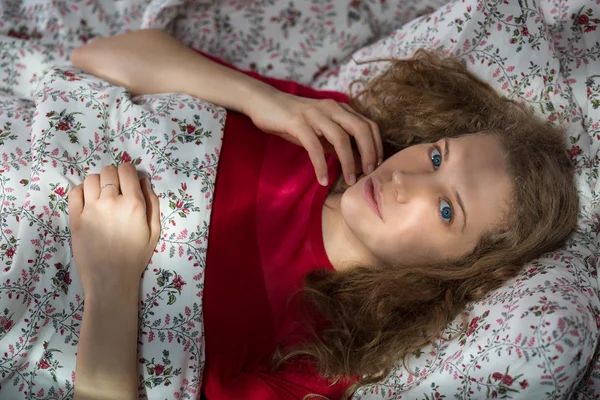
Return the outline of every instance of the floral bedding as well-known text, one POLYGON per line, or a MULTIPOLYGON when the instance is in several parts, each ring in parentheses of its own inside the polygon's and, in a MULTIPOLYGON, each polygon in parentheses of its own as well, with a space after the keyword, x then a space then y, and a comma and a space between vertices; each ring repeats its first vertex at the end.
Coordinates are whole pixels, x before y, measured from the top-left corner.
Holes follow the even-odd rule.
MULTIPOLYGON (((66 193, 89 173, 99 172, 104 165, 132 161, 141 173, 150 176, 160 200, 163 234, 142 282, 138 371, 141 398, 160 399, 198 398, 204 361, 201 308, 204 264, 214 180, 226 111, 200 100, 181 95, 142 96, 132 100, 127 92, 69 67, 69 51, 91 38, 116 34, 142 27, 165 28, 190 45, 246 69, 323 88, 346 91, 349 81, 377 75, 385 65, 355 63, 384 56, 406 57, 419 48, 436 48, 463 58, 469 68, 506 95, 525 103, 535 113, 568 128, 569 153, 575 165, 582 202, 579 229, 567 246, 528 265, 521 275, 467 310, 469 329, 454 342, 440 341, 416 353, 406 369, 400 364, 384 382, 359 390, 356 399, 600 398, 600 363, 597 350, 600 325, 598 292, 599 200, 597 186, 600 144, 600 6, 598 1, 532 1, 466 0, 462 1, 348 0, 220 0, 161 0, 85 1, 1 0, 0 15, 0 398, 73 398, 74 360, 83 307, 81 287, 70 254, 66 193)), ((444 338, 459 329, 458 320, 449 326, 444 338)))

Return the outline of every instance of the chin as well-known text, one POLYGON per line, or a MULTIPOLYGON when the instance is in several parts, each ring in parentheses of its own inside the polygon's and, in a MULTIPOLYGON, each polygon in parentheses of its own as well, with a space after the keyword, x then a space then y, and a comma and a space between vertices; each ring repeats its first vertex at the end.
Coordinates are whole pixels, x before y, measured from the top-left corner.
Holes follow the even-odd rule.
POLYGON ((344 191, 342 196, 340 206, 340 212, 345 223, 353 233, 353 234, 359 238, 366 233, 365 230, 368 226, 368 218, 364 217, 370 211, 365 202, 362 193, 363 184, 358 183, 344 191))

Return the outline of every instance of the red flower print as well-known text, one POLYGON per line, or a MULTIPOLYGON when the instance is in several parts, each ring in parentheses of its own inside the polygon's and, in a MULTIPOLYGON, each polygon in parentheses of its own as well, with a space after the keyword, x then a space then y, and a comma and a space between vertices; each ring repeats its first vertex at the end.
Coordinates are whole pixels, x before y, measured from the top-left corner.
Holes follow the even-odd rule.
POLYGON ((15 253, 15 249, 11 247, 12 248, 8 248, 5 253, 8 258, 13 258, 13 257, 15 253))
POLYGON ((510 375, 506 374, 502 379, 502 383, 503 383, 507 386, 511 386, 513 383, 513 379, 510 375))
POLYGON ((16 38, 18 39, 29 40, 30 38, 30 36, 25 32, 18 32, 13 30, 9 30, 8 35, 10 37, 16 38))
POLYGON ((165 366, 160 364, 156 364, 158 365, 155 365, 154 370, 155 375, 157 376, 163 373, 165 366))
POLYGON ((469 330, 472 331, 478 328, 478 324, 477 323, 479 319, 479 317, 474 317, 476 318, 473 318, 469 325, 469 330))
POLYGON ((184 181, 181 185, 183 191, 186 191, 187 189, 187 185, 184 181))
POLYGON ((569 150, 568 149, 568 154, 571 160, 572 160, 579 154, 581 149, 580 146, 576 146, 578 145, 574 146, 569 150))
POLYGON ((186 283, 186 282, 182 280, 181 276, 178 275, 173 281, 172 283, 174 288, 179 291, 181 290, 186 283))
POLYGON ((492 378, 495 380, 502 380, 504 376, 502 373, 496 372, 492 374, 492 378))
POLYGON ((63 280, 66 284, 70 284, 71 283, 70 274, 69 272, 66 272, 64 277, 63 280))
POLYGON ((66 131, 70 129, 70 124, 68 122, 64 121, 60 121, 58 124, 58 129, 62 131, 66 131))
POLYGON ((527 27, 522 27, 522 32, 521 30, 522 36, 529 36, 529 32, 527 27))
POLYGON ((39 364, 39 367, 44 370, 49 368, 50 366, 49 362, 45 359, 42 359, 39 364))
POLYGON ((183 207, 184 203, 182 200, 177 200, 176 207, 177 209, 181 209, 183 207))
POLYGON ((523 380, 520 384, 520 385, 522 389, 526 389, 529 385, 527 381, 528 380, 523 380))
POLYGON ((60 187, 53 192, 55 193, 61 197, 64 197, 66 195, 65 191, 63 187, 60 187))
POLYGON ((196 131, 196 127, 194 125, 188 124, 186 127, 187 133, 190 134, 194 133, 196 131))
POLYGON ((354 8, 358 8, 360 5, 361 1, 359 0, 352 0, 351 4, 350 2, 350 7, 354 8))
POLYGON ((581 25, 586 25, 589 21, 589 17, 586 15, 585 14, 581 14, 578 18, 578 23, 581 25))
POLYGON ((120 159, 120 162, 123 163, 128 163, 132 161, 132 157, 125 151, 122 155, 120 159))
POLYGON ((593 25, 591 26, 589 26, 584 29, 584 32, 588 33, 586 32, 596 31, 597 27, 598 26, 593 25))
POLYGON ((12 320, 8 320, 4 323, 3 327, 5 331, 11 330, 9 329, 13 326, 13 322, 12 320))

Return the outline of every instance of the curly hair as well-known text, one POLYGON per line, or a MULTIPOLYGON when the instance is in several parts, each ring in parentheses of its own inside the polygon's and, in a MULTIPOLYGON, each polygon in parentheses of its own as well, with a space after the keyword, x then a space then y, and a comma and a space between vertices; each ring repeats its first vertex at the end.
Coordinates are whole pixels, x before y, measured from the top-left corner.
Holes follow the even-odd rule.
MULTIPOLYGON (((501 96, 493 88, 470 73, 459 59, 421 50, 410 59, 390 60, 391 68, 365 85, 364 89, 351 99, 351 107, 377 123, 381 131, 386 159, 410 145, 470 134, 484 133, 494 135, 504 151, 508 174, 512 182, 507 223, 490 229, 483 234, 474 250, 460 259, 442 264, 414 265, 385 265, 357 267, 341 271, 317 269, 306 275, 301 297, 308 310, 307 316, 316 311, 326 322, 317 325, 314 318, 306 318, 314 337, 310 340, 276 354, 273 365, 280 365, 297 357, 313 360, 320 374, 332 380, 355 377, 344 397, 350 397, 359 387, 384 379, 399 360, 406 362, 415 350, 432 342, 443 333, 446 326, 460 314, 468 303, 479 300, 518 274, 524 264, 562 246, 576 227, 579 203, 563 130, 533 116, 517 103, 501 96)), ((339 178, 332 190, 339 193, 347 188, 339 178)))

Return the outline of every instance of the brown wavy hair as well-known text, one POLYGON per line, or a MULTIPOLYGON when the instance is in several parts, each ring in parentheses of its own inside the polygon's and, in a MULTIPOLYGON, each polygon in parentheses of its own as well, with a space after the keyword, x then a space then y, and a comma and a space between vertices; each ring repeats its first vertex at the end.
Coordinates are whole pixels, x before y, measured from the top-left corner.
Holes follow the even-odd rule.
MULTIPOLYGON (((379 381, 387 376, 399 360, 406 362, 414 351, 440 338, 446 326, 460 314, 468 303, 479 300, 518 274, 524 264, 563 245, 576 226, 579 201, 566 148, 564 131, 533 116, 517 103, 501 96, 490 86, 473 75, 458 59, 421 50, 408 60, 389 60, 392 66, 380 76, 365 84, 364 90, 350 100, 354 109, 377 123, 381 131, 386 158, 413 144, 434 142, 442 138, 481 133, 495 135, 504 152, 508 173, 513 183, 506 223, 489 229, 481 238, 474 250, 460 259, 442 264, 406 265, 399 259, 397 265, 361 266, 341 271, 318 269, 306 275, 301 296, 310 314, 315 311, 327 322, 318 326, 312 318, 306 318, 313 334, 312 340, 276 354, 274 364, 279 366, 288 361, 299 358, 312 360, 322 375, 333 380, 350 377, 357 378, 343 397, 348 398, 361 386, 379 381)), ((339 193, 347 188, 340 177, 332 190, 339 193)))

